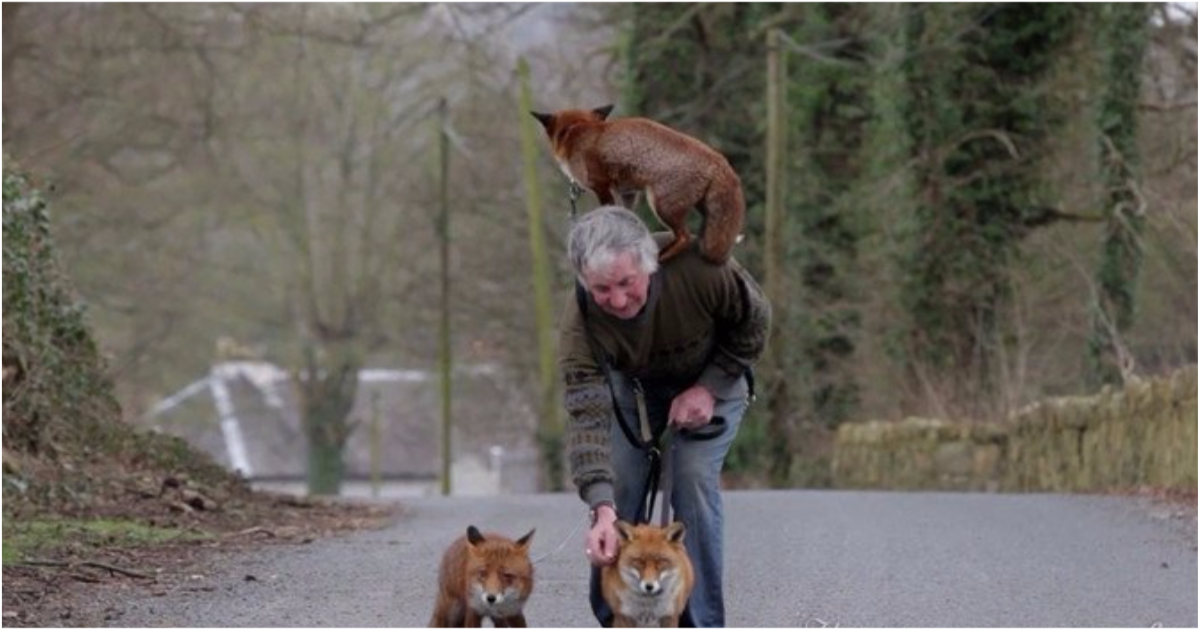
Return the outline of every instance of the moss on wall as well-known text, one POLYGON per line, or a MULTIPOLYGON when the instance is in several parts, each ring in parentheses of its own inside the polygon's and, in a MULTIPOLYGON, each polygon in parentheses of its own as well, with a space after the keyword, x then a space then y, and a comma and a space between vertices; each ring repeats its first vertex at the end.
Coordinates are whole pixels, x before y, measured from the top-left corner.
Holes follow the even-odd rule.
POLYGON ((1030 406, 1003 423, 982 423, 913 418, 898 422, 845 423, 837 433, 832 464, 833 483, 836 487, 860 488, 1037 491, 1092 491, 1145 485, 1195 490, 1197 481, 1197 369, 1193 366, 1166 377, 1131 384, 1120 390, 1106 389, 1096 396, 1055 398, 1030 406))

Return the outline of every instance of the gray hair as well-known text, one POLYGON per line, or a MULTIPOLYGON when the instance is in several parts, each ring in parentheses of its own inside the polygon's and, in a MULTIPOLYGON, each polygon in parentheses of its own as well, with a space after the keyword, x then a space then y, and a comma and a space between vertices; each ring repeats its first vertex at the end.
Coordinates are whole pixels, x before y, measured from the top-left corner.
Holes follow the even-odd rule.
POLYGON ((585 270, 606 269, 619 255, 632 251, 641 270, 647 273, 654 273, 658 268, 658 246, 647 227, 636 214, 620 206, 602 206, 583 215, 572 227, 568 236, 567 250, 569 259, 578 278, 582 281, 585 270))

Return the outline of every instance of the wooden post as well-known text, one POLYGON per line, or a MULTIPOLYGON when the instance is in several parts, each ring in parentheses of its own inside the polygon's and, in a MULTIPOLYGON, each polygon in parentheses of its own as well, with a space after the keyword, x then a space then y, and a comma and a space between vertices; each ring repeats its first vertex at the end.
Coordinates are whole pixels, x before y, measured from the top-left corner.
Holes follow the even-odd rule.
POLYGON ((768 395, 767 435, 770 444, 768 458, 772 484, 787 485, 790 476, 792 437, 788 381, 784 363, 788 348, 790 320, 784 261, 785 191, 784 173, 786 166, 787 125, 786 110, 786 53, 782 48, 782 35, 779 29, 767 30, 767 67, 766 88, 767 108, 766 153, 766 176, 764 218, 764 289, 772 304, 773 331, 764 361, 764 390, 768 395))
POLYGON ((449 187, 448 183, 449 163, 448 105, 444 96, 438 104, 438 129, 440 158, 439 199, 440 211, 438 225, 440 249, 440 285, 439 367, 441 386, 442 431, 441 440, 441 494, 451 495, 452 486, 451 481, 452 459, 451 436, 452 423, 451 406, 451 385, 452 367, 450 321, 451 316, 449 294, 450 289, 449 250, 450 233, 449 226, 449 187))
POLYGON ((764 221, 765 226, 764 245, 764 288, 776 312, 780 313, 785 307, 783 285, 783 236, 782 232, 784 187, 783 180, 786 147, 785 88, 785 60, 781 48, 780 33, 778 29, 770 29, 767 33, 767 105, 766 160, 765 167, 766 175, 764 221))
POLYGON ((378 499, 381 493, 382 481, 382 433, 379 404, 380 394, 378 390, 373 390, 371 394, 369 433, 369 460, 371 491, 372 497, 378 499))
POLYGON ((528 114, 532 109, 529 66, 525 59, 520 58, 517 69, 520 84, 519 107, 520 126, 528 216, 529 235, 533 266, 535 324, 539 362, 539 381, 540 395, 538 441, 541 451, 544 480, 543 488, 553 491, 563 490, 562 459, 562 440, 563 428, 560 420, 554 340, 554 323, 551 290, 551 272, 544 235, 542 203, 536 170, 537 148, 533 116, 528 114))

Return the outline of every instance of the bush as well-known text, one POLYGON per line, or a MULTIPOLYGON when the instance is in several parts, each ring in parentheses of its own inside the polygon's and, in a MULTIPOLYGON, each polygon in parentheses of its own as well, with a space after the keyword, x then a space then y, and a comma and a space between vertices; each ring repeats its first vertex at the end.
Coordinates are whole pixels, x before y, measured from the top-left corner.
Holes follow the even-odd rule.
POLYGON ((6 165, 3 175, 3 322, 4 408, 3 432, 6 448, 24 451, 37 451, 76 444, 95 444, 100 420, 119 418, 119 409, 112 395, 112 384, 105 378, 103 361, 85 324, 85 308, 73 297, 52 246, 46 201, 24 176, 10 171, 6 165))
POLYGON ((210 459, 175 438, 141 432, 123 421, 103 359, 86 323, 86 309, 75 297, 57 259, 50 232, 50 220, 46 200, 25 176, 9 169, 7 158, 3 178, 3 412, 5 513, 12 513, 13 499, 40 512, 64 500, 83 505, 105 493, 107 483, 137 471, 158 475, 182 474, 202 484, 241 483, 210 459))

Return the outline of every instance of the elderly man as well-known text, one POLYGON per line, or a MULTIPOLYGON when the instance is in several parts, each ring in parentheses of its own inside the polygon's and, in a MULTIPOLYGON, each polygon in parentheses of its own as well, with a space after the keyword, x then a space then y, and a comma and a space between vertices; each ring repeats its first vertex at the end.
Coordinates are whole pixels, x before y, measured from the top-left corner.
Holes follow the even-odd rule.
POLYGON ((607 205, 586 214, 571 228, 567 251, 580 284, 562 317, 559 363, 565 385, 565 404, 570 417, 567 433, 568 457, 573 480, 593 519, 585 550, 593 566, 591 597, 593 611, 602 625, 611 626, 612 614, 600 595, 599 567, 614 561, 618 543, 615 521, 651 517, 641 513, 650 472, 642 425, 654 436, 676 430, 675 439, 653 441, 669 444, 669 477, 662 482, 671 487, 671 506, 686 528, 685 544, 695 570, 695 588, 681 621, 684 626, 723 627, 723 511, 720 493, 720 472, 748 403, 750 368, 763 351, 770 324, 770 306, 755 280, 733 259, 717 266, 702 259, 695 246, 659 266, 659 244, 670 239, 669 234, 654 236, 633 212, 607 205))

